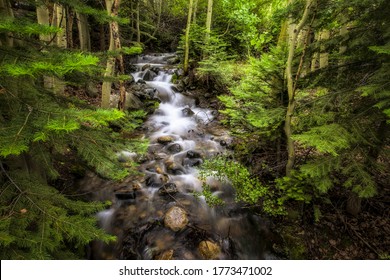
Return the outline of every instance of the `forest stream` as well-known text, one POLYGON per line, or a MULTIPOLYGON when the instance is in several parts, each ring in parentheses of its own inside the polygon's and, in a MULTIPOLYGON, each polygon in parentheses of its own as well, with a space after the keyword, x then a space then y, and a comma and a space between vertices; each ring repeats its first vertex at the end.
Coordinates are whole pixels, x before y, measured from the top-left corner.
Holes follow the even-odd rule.
MULTIPOLYGON (((90 258, 95 259, 267 259, 274 258, 268 249, 267 242, 267 227, 260 217, 251 214, 234 201, 234 190, 230 184, 208 176, 204 181, 209 187, 212 193, 224 201, 224 205, 211 207, 206 202, 202 190, 203 183, 199 176, 197 167, 201 165, 205 159, 213 157, 225 151, 227 143, 231 140, 228 132, 221 128, 214 116, 215 112, 210 109, 197 107, 196 100, 187 94, 178 92, 171 81, 176 69, 166 63, 171 54, 140 55, 136 64, 137 71, 132 74, 137 84, 146 84, 161 102, 158 109, 150 116, 143 126, 145 136, 150 142, 147 155, 148 160, 141 164, 139 168, 143 176, 130 176, 119 186, 109 182, 104 182, 93 174, 82 181, 84 188, 101 189, 96 195, 98 199, 112 198, 113 202, 112 207, 98 214, 101 225, 106 231, 118 237, 117 243, 108 245, 97 242, 92 246, 90 258)), ((119 156, 132 158, 138 155, 124 150, 119 156)))

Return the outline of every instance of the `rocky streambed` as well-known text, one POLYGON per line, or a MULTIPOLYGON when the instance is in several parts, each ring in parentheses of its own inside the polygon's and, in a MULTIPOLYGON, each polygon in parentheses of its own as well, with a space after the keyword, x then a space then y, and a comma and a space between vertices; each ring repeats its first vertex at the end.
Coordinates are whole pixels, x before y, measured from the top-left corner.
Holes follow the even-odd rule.
MULTIPOLYGON (((117 236, 119 240, 113 244, 103 244, 96 241, 91 247, 91 258, 96 259, 263 259, 272 258, 266 241, 268 233, 266 223, 259 217, 243 209, 234 199, 234 190, 229 183, 219 181, 215 178, 209 177, 203 180, 199 179, 197 168, 202 165, 203 161, 224 152, 231 139, 228 132, 223 129, 215 118, 216 110, 199 107, 197 100, 191 93, 185 91, 185 83, 173 84, 172 78, 181 74, 169 62, 175 58, 169 54, 158 54, 139 57, 133 67, 134 82, 131 86, 136 103, 155 99, 160 101, 159 106, 150 116, 143 126, 144 136, 150 143, 147 155, 143 157, 139 169, 140 175, 130 176, 120 183, 106 181, 91 173, 79 182, 84 191, 94 191, 94 199, 112 200, 113 204, 111 208, 99 213, 100 225, 108 232, 117 236), (208 185, 211 191, 226 203, 222 206, 210 207, 205 201, 202 191, 204 184, 208 185)), ((139 156, 129 151, 122 151, 118 156, 119 161, 134 161, 139 156)))

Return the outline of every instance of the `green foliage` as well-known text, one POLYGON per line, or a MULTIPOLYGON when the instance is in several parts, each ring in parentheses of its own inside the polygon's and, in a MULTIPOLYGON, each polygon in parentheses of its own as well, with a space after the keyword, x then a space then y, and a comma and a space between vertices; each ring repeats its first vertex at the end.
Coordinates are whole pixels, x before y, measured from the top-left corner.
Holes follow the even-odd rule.
POLYGON ((0 19, 0 33, 11 32, 15 34, 31 36, 32 35, 47 35, 59 32, 61 29, 54 26, 48 26, 30 22, 23 19, 5 18, 0 19))
POLYGON ((283 47, 276 47, 271 49, 270 53, 264 54, 261 59, 250 59, 250 65, 244 66, 243 75, 241 81, 230 88, 232 94, 218 97, 225 104, 225 109, 220 112, 228 117, 223 121, 232 127, 234 132, 239 135, 246 135, 247 132, 259 134, 271 138, 276 133, 278 134, 284 118, 285 109, 281 105, 281 92, 283 89, 283 85, 281 81, 284 65, 283 59, 285 55, 285 51, 283 47))
MULTIPOLYGON (((19 19, 11 20, 0 18, 0 36, 11 31, 18 39, 18 44, 11 48, 4 44, 0 45, 0 229, 0 254, 2 259, 46 259, 85 258, 85 246, 95 239, 109 242, 114 240, 113 236, 108 235, 98 228, 95 214, 109 206, 109 203, 84 202, 76 189, 64 188, 61 183, 63 179, 72 180, 71 165, 77 162, 81 169, 89 169, 108 179, 120 180, 136 170, 135 164, 130 163, 126 166, 118 161, 117 152, 128 150, 141 153, 146 150, 145 143, 128 138, 144 117, 145 113, 141 111, 126 113, 116 110, 106 110, 92 107, 74 97, 68 97, 64 94, 62 86, 68 83, 71 76, 76 76, 85 83, 97 76, 104 70, 100 68, 98 57, 90 53, 66 50, 52 46, 43 47, 37 35, 52 33, 59 30, 30 23, 25 18, 30 17, 23 14, 19 19), (55 85, 52 89, 50 82, 55 85)), ((78 7, 77 11, 89 14, 95 13, 95 9, 87 9, 83 1, 58 1, 67 6, 78 7)), ((130 48, 125 50, 132 53, 140 50, 130 48)))
MULTIPOLYGON (((276 215, 284 214, 283 206, 275 203, 274 194, 271 189, 265 186, 254 176, 250 173, 248 169, 238 162, 230 160, 223 156, 219 156, 206 160, 202 165, 200 169, 200 177, 204 182, 209 177, 215 178, 220 181, 230 183, 234 188, 236 192, 236 200, 251 204, 257 204, 263 199, 263 209, 267 214, 276 215)), ((214 197, 210 191, 209 186, 205 185, 202 193, 205 197, 207 202, 211 202, 211 204, 220 203, 219 199, 214 197)))
POLYGON ((2 184, 3 194, 0 198, 0 212, 2 216, 0 223, 0 246, 2 259, 48 259, 55 255, 60 259, 69 254, 74 258, 78 258, 75 250, 66 244, 71 244, 76 248, 81 248, 93 240, 100 239, 108 242, 114 240, 114 237, 108 235, 101 230, 96 228, 97 221, 92 215, 108 206, 108 203, 88 203, 69 199, 54 188, 40 182, 22 171, 12 172, 6 172, 1 162, 1 173, 3 178, 7 178, 2 184))
POLYGON ((341 126, 337 124, 333 123, 317 127, 313 127, 308 131, 304 133, 298 135, 294 135, 293 139, 304 145, 306 147, 315 147, 319 152, 324 153, 328 153, 334 156, 338 155, 338 151, 349 147, 352 140, 352 135, 345 129, 341 126))
POLYGON ((204 196, 205 200, 208 205, 212 207, 219 206, 223 206, 225 202, 220 198, 212 193, 210 186, 204 184, 202 188, 202 192, 194 192, 193 195, 197 198, 201 197, 199 196, 204 196))
POLYGON ((96 66, 99 61, 98 57, 89 54, 64 52, 65 53, 47 53, 47 55, 42 55, 40 59, 36 58, 30 62, 22 63, 19 62, 3 63, 0 68, 0 73, 3 75, 8 75, 13 77, 26 76, 36 77, 43 74, 54 75, 61 77, 74 72, 86 72, 94 69, 90 67, 96 66))

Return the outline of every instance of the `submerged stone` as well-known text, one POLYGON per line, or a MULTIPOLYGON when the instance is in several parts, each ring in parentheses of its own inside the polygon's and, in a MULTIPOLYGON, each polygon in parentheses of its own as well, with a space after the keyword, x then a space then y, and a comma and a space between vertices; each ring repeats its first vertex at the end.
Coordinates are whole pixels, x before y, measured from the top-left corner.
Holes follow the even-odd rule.
POLYGON ((203 258, 207 260, 218 259, 221 252, 221 250, 220 246, 216 243, 206 240, 208 241, 201 241, 199 245, 198 250, 200 254, 203 258))
POLYGON ((188 223, 188 220, 186 211, 179 207, 175 206, 171 208, 170 208, 166 214, 164 219, 164 223, 165 227, 169 228, 175 232, 184 229, 188 223))

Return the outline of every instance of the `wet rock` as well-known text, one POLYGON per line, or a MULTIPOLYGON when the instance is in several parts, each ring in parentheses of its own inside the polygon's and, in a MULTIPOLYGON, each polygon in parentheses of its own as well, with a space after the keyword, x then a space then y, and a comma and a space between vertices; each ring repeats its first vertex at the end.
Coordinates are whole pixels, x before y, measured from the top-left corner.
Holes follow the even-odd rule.
POLYGON ((183 166, 185 167, 189 167, 200 166, 203 162, 203 160, 199 158, 192 159, 190 158, 186 158, 184 159, 183 160, 183 166))
POLYGON ((182 148, 180 144, 176 143, 172 144, 170 144, 167 148, 167 150, 171 153, 176 154, 174 153, 178 153, 182 151, 182 148))
POLYGON ((156 76, 157 78, 157 74, 151 70, 146 70, 143 76, 143 80, 146 81, 153 81, 156 76))
POLYGON ((161 70, 159 67, 153 67, 149 70, 153 71, 157 76, 161 70))
POLYGON ((146 84, 146 81, 142 79, 140 79, 136 82, 139 84, 146 84))
POLYGON ((167 212, 164 219, 164 223, 165 227, 169 228, 175 232, 184 229, 188 223, 188 219, 186 211, 179 207, 175 206, 171 208, 167 211, 167 212))
POLYGON ((167 183, 168 179, 169 179, 167 175, 165 174, 153 174, 146 178, 145 183, 146 181, 146 186, 156 188, 160 188, 163 184, 167 183))
POLYGON ((201 154, 199 152, 191 150, 190 149, 187 153, 187 157, 191 159, 200 158, 202 158, 201 154))
POLYGON ((174 141, 174 138, 171 136, 160 136, 157 140, 158 143, 165 145, 174 141))
POLYGON ((176 184, 172 183, 168 183, 159 189, 158 193, 161 195, 172 195, 177 193, 178 191, 176 184))
POLYGON ((162 253, 155 258, 158 260, 171 260, 175 259, 173 257, 174 252, 171 248, 171 250, 166 251, 162 253))
POLYGON ((224 140, 220 140, 220 145, 224 147, 227 146, 227 142, 224 140))
POLYGON ((182 88, 179 88, 176 86, 171 86, 172 91, 176 92, 175 93, 181 92, 185 89, 182 88))
POLYGON ((218 259, 221 252, 221 249, 219 245, 211 241, 207 241, 209 240, 205 241, 201 241, 198 247, 198 250, 200 254, 203 258, 207 260, 218 259))
POLYGON ((150 68, 152 66, 150 64, 146 64, 142 66, 141 70, 144 71, 150 68))
POLYGON ((177 163, 172 161, 168 161, 167 163, 166 161, 166 166, 168 173, 175 175, 181 175, 185 174, 185 170, 181 165, 177 163))
POLYGON ((136 197, 136 194, 134 190, 120 190, 116 192, 115 191, 115 195, 117 199, 122 200, 131 200, 135 201, 136 197))
POLYGON ((190 117, 194 115, 194 113, 191 109, 187 107, 187 108, 182 109, 182 115, 185 117, 190 117))

